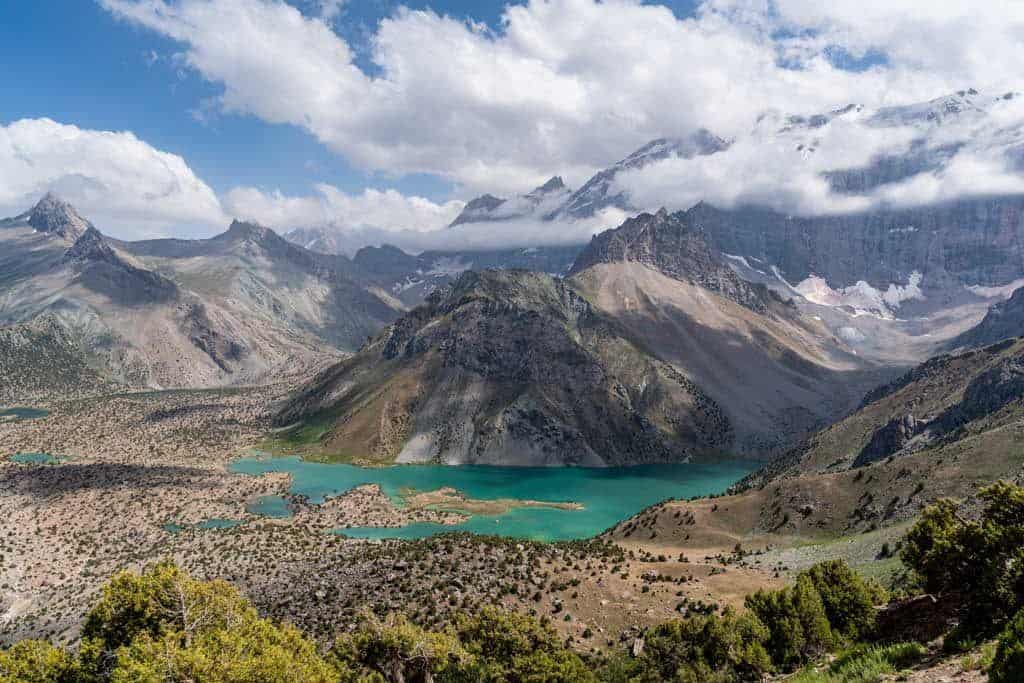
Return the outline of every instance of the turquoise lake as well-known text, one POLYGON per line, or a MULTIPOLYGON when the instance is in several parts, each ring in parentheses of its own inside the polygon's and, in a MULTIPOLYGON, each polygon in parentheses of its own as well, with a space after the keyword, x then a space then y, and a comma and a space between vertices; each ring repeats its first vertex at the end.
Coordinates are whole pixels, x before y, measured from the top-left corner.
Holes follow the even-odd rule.
POLYGON ((501 515, 476 515, 458 526, 418 523, 400 528, 344 528, 337 531, 353 538, 421 538, 443 532, 462 531, 547 541, 589 538, 645 508, 668 498, 682 498, 719 493, 756 468, 758 463, 731 460, 713 464, 652 465, 623 468, 534 468, 470 466, 405 465, 380 468, 366 468, 349 465, 307 462, 295 457, 280 458, 244 458, 232 464, 231 471, 255 475, 271 472, 286 472, 292 475, 292 493, 307 496, 313 504, 362 484, 379 484, 386 495, 401 506, 403 491, 430 491, 445 487, 455 488, 469 498, 489 500, 505 498, 554 502, 575 502, 584 505, 584 510, 565 510, 533 507, 513 509, 501 515))
POLYGON ((38 408, 14 407, 10 408, 0 408, 0 421, 8 419, 13 420, 38 419, 47 416, 50 411, 38 408))
POLYGON ((45 453, 17 453, 9 457, 9 461, 24 464, 41 464, 56 465, 64 462, 68 459, 61 456, 57 456, 45 453))

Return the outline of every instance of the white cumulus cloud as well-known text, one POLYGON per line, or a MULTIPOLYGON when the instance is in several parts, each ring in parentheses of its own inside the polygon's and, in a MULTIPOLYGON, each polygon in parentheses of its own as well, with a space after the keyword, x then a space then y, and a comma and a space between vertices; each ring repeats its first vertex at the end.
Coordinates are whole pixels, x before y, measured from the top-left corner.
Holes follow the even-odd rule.
POLYGON ((759 0, 707 0, 692 18, 678 19, 667 7, 630 0, 537 0, 507 7, 499 31, 426 11, 401 10, 381 22, 372 40, 373 75, 355 65, 351 47, 318 16, 308 16, 281 0, 99 0, 115 15, 182 42, 186 63, 206 79, 222 85, 221 108, 302 127, 359 166, 396 172, 438 173, 475 191, 513 192, 558 172, 577 184, 590 173, 655 137, 687 134, 703 125, 729 138, 747 131, 766 108, 792 112, 820 112, 852 100, 870 105, 926 99, 959 86, 967 72, 987 81, 1000 81, 1024 67, 1020 54, 1007 55, 1009 62, 939 71, 935 46, 910 48, 903 43, 915 17, 942 30, 940 37, 960 43, 1013 33, 997 26, 998 11, 978 9, 987 19, 966 23, 974 33, 957 37, 952 29, 963 25, 958 15, 932 8, 938 3, 919 3, 904 13, 903 33, 870 31, 855 18, 854 3, 841 3, 837 11, 806 12, 808 26, 799 24, 802 8, 759 0), (838 46, 853 52, 877 48, 890 56, 887 63, 856 72, 836 67, 826 49, 838 46), (863 30, 860 40, 848 35, 863 30))
POLYGON ((328 184, 317 184, 317 195, 289 196, 278 191, 266 192, 256 188, 244 187, 234 188, 225 195, 224 204, 229 213, 241 219, 254 221, 283 230, 300 226, 335 225, 348 230, 373 228, 385 231, 407 231, 418 232, 438 230, 451 223, 464 206, 463 202, 454 200, 439 204, 422 197, 405 195, 393 189, 382 190, 366 189, 357 194, 350 194, 328 184))
POLYGON ((170 226, 186 227, 206 232, 215 225, 224 225, 226 217, 213 190, 197 177, 180 156, 156 149, 129 132, 87 130, 43 118, 18 120, 0 128, 0 215, 16 215, 31 207, 45 191, 53 190, 73 204, 103 230, 120 237, 135 238, 163 235, 170 226))

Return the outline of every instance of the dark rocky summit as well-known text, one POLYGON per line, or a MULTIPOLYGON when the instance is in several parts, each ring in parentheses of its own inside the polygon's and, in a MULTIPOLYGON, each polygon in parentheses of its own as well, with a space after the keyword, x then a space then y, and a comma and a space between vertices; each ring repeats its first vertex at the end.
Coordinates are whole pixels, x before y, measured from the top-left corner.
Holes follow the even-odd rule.
POLYGON ((23 215, 29 225, 38 231, 58 236, 72 242, 80 238, 93 225, 79 215, 72 205, 51 193, 47 193, 28 213, 23 215))
POLYGON ((919 425, 913 415, 908 414, 895 418, 874 433, 870 441, 860 452, 853 464, 854 467, 860 467, 888 457, 902 449, 914 436, 919 425))
POLYGON ((77 273, 76 280, 89 289, 105 295, 112 301, 133 306, 156 303, 176 298, 178 290, 174 282, 153 271, 136 266, 117 253, 98 230, 90 225, 87 229, 65 253, 62 262, 77 273))
POLYGON ((765 312, 770 294, 766 288, 743 280, 709 247, 704 232, 689 221, 683 211, 672 214, 663 209, 655 214, 644 213, 626 221, 618 228, 598 234, 576 259, 570 274, 579 273, 597 264, 631 261, 650 266, 673 278, 695 284, 722 295, 756 312, 765 312))

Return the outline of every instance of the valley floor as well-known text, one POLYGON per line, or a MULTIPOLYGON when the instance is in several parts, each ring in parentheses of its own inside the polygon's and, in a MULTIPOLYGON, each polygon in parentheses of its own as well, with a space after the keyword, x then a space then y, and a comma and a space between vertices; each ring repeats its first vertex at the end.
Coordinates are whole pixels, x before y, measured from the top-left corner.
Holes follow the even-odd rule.
POLYGON ((559 630, 583 648, 603 649, 629 638, 635 629, 671 618, 681 602, 738 604, 749 590, 782 582, 768 566, 724 564, 713 558, 732 549, 711 547, 698 554, 647 557, 644 543, 617 546, 596 541, 549 545, 499 539, 455 536, 413 541, 360 541, 329 533, 343 526, 397 526, 416 521, 458 522, 462 516, 413 504, 399 509, 375 486, 359 487, 320 506, 301 505, 290 519, 269 519, 248 512, 247 505, 261 496, 288 494, 289 475, 271 474, 255 477, 227 472, 226 464, 259 444, 266 432, 269 408, 292 388, 282 385, 273 387, 121 394, 48 403, 46 417, 0 421, 0 568, 0 631, 5 642, 36 635, 72 642, 84 611, 113 572, 170 556, 199 576, 225 578, 236 584, 267 613, 292 620, 314 633, 326 635, 328 628, 353 622, 359 610, 403 611, 426 623, 438 623, 449 610, 495 601, 513 609, 550 615, 559 630), (22 464, 5 460, 14 453, 47 453, 68 458, 58 465, 22 464), (203 528, 208 520, 235 520, 241 523, 229 528, 203 528))
MULTIPOLYGON (((42 417, 0 420, 0 553, 0 645, 31 636, 73 643, 84 613, 105 581, 117 570, 171 557, 198 577, 225 578, 240 588, 266 614, 291 621, 321 639, 354 622, 361 611, 404 612, 426 626, 442 623, 451 611, 494 603, 513 610, 549 616, 559 632, 581 650, 606 650, 628 644, 643 628, 705 604, 738 605, 752 590, 783 585, 795 572, 825 558, 841 557, 882 579, 899 567, 896 559, 880 557, 884 544, 894 544, 906 526, 900 523, 851 536, 825 532, 751 534, 753 509, 727 509, 746 500, 742 497, 669 502, 652 507, 593 541, 552 544, 458 535, 414 541, 361 541, 329 532, 344 526, 397 526, 416 521, 459 522, 462 516, 414 504, 398 509, 376 486, 362 486, 319 506, 299 504, 293 517, 274 520, 251 513, 246 505, 265 495, 288 495, 288 474, 253 476, 229 473, 227 463, 259 446, 267 431, 270 408, 293 388, 284 384, 270 387, 121 394, 39 404, 50 412, 42 417), (48 453, 69 458, 58 465, 13 463, 5 458, 15 453, 48 453), (208 520, 238 520, 231 528, 202 528, 208 520)), ((905 680, 984 680, 959 659, 941 660, 905 680)))

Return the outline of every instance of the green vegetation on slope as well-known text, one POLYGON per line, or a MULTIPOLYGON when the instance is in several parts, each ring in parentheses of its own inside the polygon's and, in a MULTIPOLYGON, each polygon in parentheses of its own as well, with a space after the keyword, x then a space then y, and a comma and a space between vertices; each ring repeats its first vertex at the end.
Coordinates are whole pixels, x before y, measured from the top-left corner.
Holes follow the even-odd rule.
MULTIPOLYGON (((64 650, 39 641, 25 641, 0 654, 0 683, 123 683, 142 681, 233 683, 256 681, 355 683, 500 683, 654 683, 660 681, 727 683, 762 680, 766 674, 800 671, 791 679, 799 683, 867 683, 921 661, 925 653, 921 645, 900 642, 902 634, 886 631, 887 643, 871 643, 884 635, 874 606, 885 599, 881 591, 840 561, 830 561, 801 572, 790 587, 749 595, 744 612, 707 610, 655 626, 631 644, 630 651, 608 656, 578 654, 567 647, 545 621, 483 605, 477 612, 458 614, 438 630, 429 630, 401 616, 362 615, 355 629, 337 635, 326 649, 292 626, 265 619, 233 588, 223 581, 198 582, 169 562, 153 565, 141 574, 122 572, 112 579, 85 620, 77 651, 64 650), (823 655, 839 649, 840 655, 823 667, 823 655)), ((990 669, 993 682, 1021 681, 1024 651, 1024 488, 1001 481, 979 493, 986 506, 977 520, 964 517, 965 508, 945 500, 930 506, 904 539, 903 560, 915 573, 917 583, 941 600, 956 600, 958 624, 946 639, 955 646, 966 646, 1002 632, 990 669)))

